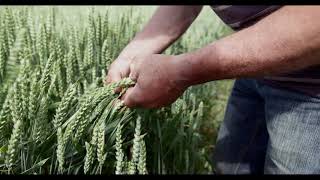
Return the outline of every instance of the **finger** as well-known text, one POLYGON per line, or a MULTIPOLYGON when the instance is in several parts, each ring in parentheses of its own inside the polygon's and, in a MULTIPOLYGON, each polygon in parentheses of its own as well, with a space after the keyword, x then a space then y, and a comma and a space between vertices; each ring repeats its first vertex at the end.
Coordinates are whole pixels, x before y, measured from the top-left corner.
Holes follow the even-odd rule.
MULTIPOLYGON (((119 71, 121 72, 117 75, 116 81, 112 81, 114 82, 117 82, 121 80, 126 77, 128 77, 130 69, 128 68, 124 69, 123 71, 119 71)), ((123 88, 119 87, 115 89, 116 94, 117 93, 121 93, 122 89, 123 88)))
POLYGON ((107 85, 111 83, 112 83, 112 76, 108 74, 105 78, 103 82, 105 82, 103 83, 107 85))
POLYGON ((128 88, 126 92, 123 96, 122 98, 124 105, 130 108, 137 107, 140 105, 140 98, 138 94, 137 86, 133 86, 135 87, 128 88))
MULTIPOLYGON (((121 80, 121 75, 120 73, 116 73, 110 72, 108 75, 106 80, 107 84, 113 83, 117 82, 121 80)), ((115 93, 119 93, 121 92, 121 88, 116 88, 115 91, 115 93)))
POLYGON ((108 75, 107 76, 107 81, 108 83, 112 83, 117 82, 121 80, 121 74, 122 73, 118 72, 109 71, 108 75))
POLYGON ((134 81, 136 82, 138 78, 138 73, 137 64, 135 63, 131 63, 130 66, 130 71, 129 78, 134 81))

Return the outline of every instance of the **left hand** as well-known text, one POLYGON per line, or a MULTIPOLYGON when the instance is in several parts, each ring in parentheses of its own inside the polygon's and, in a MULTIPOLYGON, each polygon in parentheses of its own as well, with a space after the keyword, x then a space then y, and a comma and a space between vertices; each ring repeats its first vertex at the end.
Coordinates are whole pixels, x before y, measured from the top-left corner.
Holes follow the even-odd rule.
POLYGON ((166 106, 172 103, 180 96, 181 96, 188 86, 184 84, 180 80, 178 73, 181 61, 177 61, 175 58, 176 56, 163 55, 159 54, 154 54, 150 55, 137 57, 132 62, 130 66, 130 70, 129 77, 136 82, 135 86, 128 89, 122 98, 125 106, 131 107, 154 108, 158 108, 166 106))

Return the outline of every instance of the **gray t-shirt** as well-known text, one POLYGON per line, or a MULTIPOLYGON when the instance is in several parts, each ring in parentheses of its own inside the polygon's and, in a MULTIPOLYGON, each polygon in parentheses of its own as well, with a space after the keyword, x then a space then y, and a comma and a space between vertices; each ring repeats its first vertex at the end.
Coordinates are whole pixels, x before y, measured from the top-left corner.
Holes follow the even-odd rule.
MULTIPOLYGON (((233 29, 237 31, 250 26, 256 23, 256 22, 282 7, 283 6, 246 5, 217 5, 212 5, 211 7, 214 11, 221 19, 223 21, 233 29)), ((287 88, 301 92, 306 93, 313 96, 320 96, 320 66, 315 66, 287 74, 269 77, 264 77, 263 81, 273 86, 287 88)))

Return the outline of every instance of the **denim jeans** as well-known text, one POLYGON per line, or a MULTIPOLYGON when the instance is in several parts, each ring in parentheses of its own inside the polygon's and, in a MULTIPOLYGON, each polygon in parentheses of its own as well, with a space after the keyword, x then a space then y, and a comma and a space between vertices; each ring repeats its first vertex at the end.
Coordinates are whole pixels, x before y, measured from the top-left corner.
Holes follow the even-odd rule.
POLYGON ((230 174, 320 174, 320 98, 310 96, 286 89, 272 87, 258 80, 252 79, 240 79, 235 82, 227 107, 225 114, 225 118, 220 128, 213 157, 213 162, 217 173, 230 174))

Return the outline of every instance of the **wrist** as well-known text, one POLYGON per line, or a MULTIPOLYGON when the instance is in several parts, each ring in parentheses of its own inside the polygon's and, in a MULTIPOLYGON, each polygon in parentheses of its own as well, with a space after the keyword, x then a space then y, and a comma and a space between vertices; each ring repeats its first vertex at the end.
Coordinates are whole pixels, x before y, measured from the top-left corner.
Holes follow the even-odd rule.
POLYGON ((199 61, 195 60, 199 57, 195 57, 193 53, 184 53, 186 54, 182 54, 175 56, 174 61, 174 65, 176 73, 177 84, 179 84, 179 86, 186 87, 192 86, 198 84, 200 83, 198 83, 200 79, 201 70, 199 69, 200 65, 199 66, 199 61))
POLYGON ((190 86, 200 84, 211 81, 219 79, 222 72, 221 72, 220 68, 218 52, 214 49, 217 49, 211 45, 210 46, 212 47, 205 47, 196 51, 183 54, 177 56, 176 60, 179 67, 178 69, 177 67, 177 73, 180 79, 183 79, 183 83, 188 85, 190 86))
POLYGON ((170 66, 172 67, 171 70, 173 73, 172 77, 174 77, 174 82, 177 87, 186 88, 187 88, 192 85, 190 78, 186 75, 186 72, 184 68, 186 67, 185 57, 181 55, 176 55, 172 57, 174 58, 172 59, 171 60, 171 64, 170 66))

